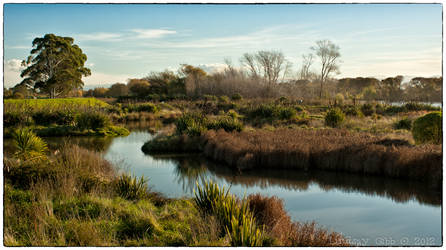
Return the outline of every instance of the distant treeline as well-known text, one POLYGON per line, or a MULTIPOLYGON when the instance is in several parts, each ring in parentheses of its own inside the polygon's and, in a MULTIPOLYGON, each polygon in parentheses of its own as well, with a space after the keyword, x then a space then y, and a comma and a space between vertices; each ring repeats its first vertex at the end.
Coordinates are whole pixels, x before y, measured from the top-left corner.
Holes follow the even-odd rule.
MULTIPOLYGON (((266 77, 254 75, 248 70, 235 68, 228 65, 223 71, 212 73, 206 73, 203 69, 189 65, 183 65, 178 72, 169 71, 153 72, 142 79, 129 79, 127 83, 116 83, 108 88, 98 87, 87 91, 73 90, 65 96, 112 97, 119 97, 122 101, 131 100, 142 100, 165 101, 173 99, 185 99, 201 97, 205 95, 228 96, 240 95, 246 98, 278 97, 282 96, 305 100, 319 99, 320 79, 316 76, 306 78, 298 77, 292 79, 283 77, 272 82, 266 77)), ((442 102, 442 77, 434 77, 428 78, 416 77, 407 82, 403 82, 403 76, 397 76, 383 79, 358 77, 354 78, 330 79, 325 80, 322 99, 339 102, 376 101, 397 102, 401 101, 436 102, 442 102)), ((24 98, 28 96, 36 96, 36 93, 30 93, 29 89, 13 88, 4 90, 4 98, 24 98)))

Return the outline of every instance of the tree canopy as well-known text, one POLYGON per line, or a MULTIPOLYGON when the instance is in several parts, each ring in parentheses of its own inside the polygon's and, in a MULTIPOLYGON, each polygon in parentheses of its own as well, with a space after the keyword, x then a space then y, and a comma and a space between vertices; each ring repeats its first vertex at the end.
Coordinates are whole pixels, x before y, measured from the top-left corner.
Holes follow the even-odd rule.
POLYGON ((82 77, 91 75, 91 70, 83 66, 88 58, 77 45, 73 44, 74 39, 70 37, 62 37, 51 34, 47 34, 42 38, 35 38, 32 43, 33 47, 28 58, 21 63, 25 68, 20 75, 25 79, 18 84, 47 93, 53 98, 66 93, 74 89, 83 87, 82 77))

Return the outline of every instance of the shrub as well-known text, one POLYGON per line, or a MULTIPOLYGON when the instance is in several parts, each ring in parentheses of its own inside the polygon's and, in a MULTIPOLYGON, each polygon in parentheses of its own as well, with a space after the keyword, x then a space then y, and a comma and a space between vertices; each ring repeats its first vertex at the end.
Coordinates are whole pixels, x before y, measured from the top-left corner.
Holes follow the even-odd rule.
POLYGON ((3 123, 5 127, 9 127, 22 126, 27 125, 29 122, 29 118, 27 114, 23 112, 11 112, 5 111, 3 118, 3 123))
POLYGON ((141 104, 136 107, 138 108, 136 108, 138 112, 145 112, 156 113, 158 111, 158 107, 154 104, 150 103, 144 103, 146 104, 141 104))
POLYGON ((338 108, 333 108, 335 109, 330 109, 325 116, 325 124, 328 126, 333 127, 337 127, 344 121, 345 117, 344 113, 338 108))
POLYGON ((277 100, 278 102, 283 103, 288 101, 288 98, 284 97, 286 96, 282 96, 278 99, 277 100))
POLYGON ((284 107, 280 105, 270 104, 263 104, 253 109, 249 112, 250 116, 254 117, 270 119, 290 119, 295 117, 296 115, 296 111, 294 108, 288 107, 284 107))
POLYGON ((345 115, 350 116, 356 117, 360 117, 364 115, 362 114, 361 110, 358 107, 354 106, 350 106, 344 109, 344 111, 345 115))
POLYGON ((392 105, 390 106, 389 106, 385 108, 385 112, 386 114, 390 114, 390 115, 399 113, 403 112, 407 112, 407 110, 405 106, 396 106, 392 105))
POLYGON ((223 96, 219 96, 218 99, 219 102, 225 103, 229 103, 229 97, 224 95, 223 96))
POLYGON ((370 116, 375 112, 374 108, 372 104, 363 104, 361 107, 361 112, 366 116, 370 116))
POLYGON ((78 128, 81 130, 90 129, 96 130, 110 126, 111 124, 110 118, 106 115, 102 113, 98 112, 94 112, 90 113, 85 112, 77 115, 75 120, 78 128))
POLYGON ((279 118, 283 120, 286 120, 291 119, 295 117, 297 113, 295 109, 288 107, 284 108, 281 108, 279 112, 279 118))
POLYGON ((431 142, 435 144, 442 144, 442 112, 433 112, 418 118, 414 121, 412 130, 412 134, 416 143, 424 143, 431 142))
POLYGON ((375 113, 379 114, 380 115, 384 115, 385 113, 385 106, 382 105, 378 103, 377 105, 376 103, 375 109, 375 113))
POLYGON ((403 129, 410 130, 412 125, 412 121, 409 118, 405 117, 394 124, 394 128, 397 129, 403 129))
POLYGON ((237 93, 233 95, 232 94, 231 99, 234 101, 238 101, 243 99, 242 95, 238 93, 237 93))
POLYGON ((34 119, 35 124, 40 125, 42 125, 46 126, 51 124, 66 125, 70 125, 74 122, 75 118, 75 116, 73 112, 67 111, 63 111, 59 110, 54 112, 45 110, 45 111, 42 110, 37 112, 32 115, 33 121, 34 119))
POLYGON ((122 174, 115 180, 114 185, 115 192, 124 199, 133 200, 141 199, 146 197, 148 193, 147 186, 147 181, 143 176, 138 179, 138 178, 131 176, 127 174, 122 174))
POLYGON ((190 136, 198 136, 205 132, 206 132, 207 128, 208 121, 205 115, 200 113, 186 113, 179 117, 175 123, 176 125, 176 133, 180 135, 182 134, 186 134, 190 136))
POLYGON ((23 129, 18 129, 13 132, 13 141, 15 149, 15 155, 20 159, 29 160, 40 159, 45 158, 45 154, 48 149, 46 144, 41 138, 36 136, 31 130, 25 128, 23 129))
POLYGON ((219 116, 216 121, 210 122, 207 125, 207 129, 212 129, 216 130, 223 129, 228 132, 234 131, 238 131, 238 132, 242 131, 243 127, 243 124, 237 119, 230 116, 219 116))
POLYGON ((194 190, 195 195, 194 200, 196 207, 204 213, 211 215, 215 215, 221 226, 223 231, 227 233, 231 241, 231 246, 261 246, 263 243, 263 233, 257 226, 253 214, 249 209, 248 202, 244 200, 240 202, 224 188, 220 189, 216 183, 211 181, 209 182, 205 182, 203 188, 198 185, 197 192, 194 190))
POLYGON ((216 101, 219 99, 214 95, 203 95, 203 99, 207 101, 216 101))
POLYGON ((441 110, 441 108, 432 106, 433 105, 419 103, 411 102, 404 104, 405 109, 409 111, 421 111, 419 110, 434 111, 441 110))

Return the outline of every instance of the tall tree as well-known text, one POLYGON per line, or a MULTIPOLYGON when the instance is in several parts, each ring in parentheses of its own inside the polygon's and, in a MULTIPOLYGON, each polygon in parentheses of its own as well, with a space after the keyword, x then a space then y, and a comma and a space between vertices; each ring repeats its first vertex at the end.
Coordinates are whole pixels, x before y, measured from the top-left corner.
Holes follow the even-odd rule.
POLYGON ((276 51, 259 51, 253 54, 245 53, 240 60, 243 66, 247 67, 251 73, 251 77, 255 79, 262 77, 269 86, 277 83, 280 76, 282 73, 282 81, 287 73, 288 74, 291 67, 291 62, 286 60, 282 52, 276 51))
POLYGON ((26 78, 19 84, 24 85, 49 94, 52 99, 60 95, 68 92, 74 89, 83 87, 82 76, 87 76, 91 75, 91 71, 83 65, 88 58, 77 45, 73 44, 74 39, 70 37, 62 37, 51 34, 47 34, 42 38, 35 38, 32 43, 33 47, 27 60, 22 62, 22 65, 26 67, 21 73, 21 77, 26 78))
POLYGON ((340 47, 328 40, 320 40, 316 42, 316 46, 310 47, 320 59, 321 61, 320 89, 319 96, 321 99, 322 97, 323 84, 331 73, 339 73, 339 65, 340 51, 339 53, 340 47))
POLYGON ((306 55, 302 55, 302 66, 300 72, 300 80, 309 80, 311 77, 312 73, 310 72, 310 68, 314 61, 313 54, 310 53, 306 55))

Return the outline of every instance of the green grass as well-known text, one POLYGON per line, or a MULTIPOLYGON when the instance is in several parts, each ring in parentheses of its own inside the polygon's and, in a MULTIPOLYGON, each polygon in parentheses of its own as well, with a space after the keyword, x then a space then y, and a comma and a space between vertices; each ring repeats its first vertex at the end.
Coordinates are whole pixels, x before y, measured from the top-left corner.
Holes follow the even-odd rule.
POLYGON ((14 108, 22 108, 43 109, 61 109, 87 107, 97 107, 104 108, 110 105, 95 98, 58 98, 56 99, 5 99, 4 102, 5 108, 6 110, 14 108))

